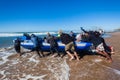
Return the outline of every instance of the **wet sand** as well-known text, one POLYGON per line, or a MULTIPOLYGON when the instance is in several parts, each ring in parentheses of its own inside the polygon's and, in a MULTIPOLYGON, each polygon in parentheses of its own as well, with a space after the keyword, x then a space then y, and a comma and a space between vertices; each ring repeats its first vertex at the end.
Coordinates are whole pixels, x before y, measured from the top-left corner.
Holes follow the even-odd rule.
MULTIPOLYGON (((116 54, 112 55, 113 61, 112 63, 108 63, 103 57, 99 57, 98 55, 86 55, 79 61, 76 60, 70 61, 67 55, 65 57, 61 58, 58 57, 54 58, 50 56, 47 56, 43 58, 39 58, 39 56, 34 52, 27 52, 21 56, 20 57, 18 53, 17 55, 14 50, 15 49, 6 49, 0 50, 0 53, 7 52, 11 53, 15 53, 15 54, 9 56, 5 58, 1 57, 0 60, 1 61, 0 68, 0 80, 120 80, 120 48, 119 50, 120 42, 120 32, 114 32, 116 33, 112 33, 112 37, 108 38, 105 39, 106 42, 111 45, 115 48, 115 53, 116 54)), ((45 54, 49 53, 47 52, 43 53, 45 54)), ((23 52, 25 51, 27 50, 23 50, 23 52)))
POLYGON ((113 56, 112 54, 113 62, 111 63, 106 62, 105 58, 100 57, 97 55, 88 55, 84 56, 82 60, 78 62, 77 61, 69 62, 68 61, 71 70, 70 73, 70 80, 120 80, 120 47, 119 49, 120 45, 120 32, 118 32, 110 34, 113 36, 109 38, 106 38, 105 40, 107 44, 108 42, 108 44, 113 46, 115 50, 115 54, 113 56))

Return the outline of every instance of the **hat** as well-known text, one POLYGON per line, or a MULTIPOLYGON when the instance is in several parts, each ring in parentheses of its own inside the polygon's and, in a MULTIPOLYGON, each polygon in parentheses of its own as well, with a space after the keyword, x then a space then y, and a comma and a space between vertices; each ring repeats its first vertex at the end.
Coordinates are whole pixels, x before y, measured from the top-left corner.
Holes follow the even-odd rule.
POLYGON ((61 30, 59 30, 58 33, 60 35, 64 32, 61 30))
POLYGON ((48 31, 46 34, 50 34, 48 31))

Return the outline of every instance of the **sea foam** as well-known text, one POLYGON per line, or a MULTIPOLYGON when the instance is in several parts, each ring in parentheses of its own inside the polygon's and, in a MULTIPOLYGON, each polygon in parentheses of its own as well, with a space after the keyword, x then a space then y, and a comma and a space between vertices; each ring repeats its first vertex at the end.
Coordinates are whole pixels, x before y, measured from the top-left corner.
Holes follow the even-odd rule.
POLYGON ((8 57, 9 56, 13 54, 14 54, 16 53, 12 51, 14 50, 8 50, 8 51, 5 49, 1 49, 0 54, 0 58, 3 60, 0 60, 0 65, 5 63, 9 60, 7 59, 8 57), (2 50, 3 50, 3 51, 2 52, 2 50))
MULTIPOLYGON (((8 37, 19 36, 23 36, 23 33, 0 33, 0 37, 8 37)), ((32 32, 27 34, 29 34, 29 35, 33 34, 38 35, 46 35, 48 32, 32 32)), ((56 32, 49 32, 51 34, 56 34, 56 32)), ((26 33, 27 33, 27 32, 26 31, 26 33)))
POLYGON ((27 75, 26 74, 25 78, 18 78, 21 80, 27 80, 32 78, 34 80, 45 80, 43 79, 46 75, 37 76, 27 75))

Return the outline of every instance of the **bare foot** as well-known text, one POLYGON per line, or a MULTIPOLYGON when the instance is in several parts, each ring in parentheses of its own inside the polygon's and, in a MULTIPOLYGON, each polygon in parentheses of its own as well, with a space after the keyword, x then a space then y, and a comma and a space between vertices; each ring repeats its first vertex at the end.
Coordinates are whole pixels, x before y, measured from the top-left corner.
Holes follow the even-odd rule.
POLYGON ((107 59, 107 62, 110 63, 113 61, 111 59, 107 59))
POLYGON ((73 57, 68 60, 71 61, 75 59, 74 57, 73 57))
POLYGON ((116 53, 112 51, 111 54, 115 54, 116 53))
POLYGON ((55 57, 56 55, 55 54, 51 57, 55 57))

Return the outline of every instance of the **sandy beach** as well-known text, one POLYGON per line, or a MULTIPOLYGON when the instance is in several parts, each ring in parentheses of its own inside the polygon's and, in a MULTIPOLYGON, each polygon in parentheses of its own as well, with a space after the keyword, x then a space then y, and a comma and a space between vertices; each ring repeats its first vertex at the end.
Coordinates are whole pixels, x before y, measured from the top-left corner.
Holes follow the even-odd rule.
POLYGON ((119 68, 120 64, 119 62, 120 60, 120 48, 119 50, 120 42, 120 32, 117 32, 113 33, 109 33, 113 36, 105 39, 105 40, 107 44, 113 46, 115 50, 115 54, 113 55, 112 56, 113 62, 111 63, 107 63, 105 59, 100 57, 97 55, 91 55, 89 56, 90 55, 83 56, 85 57, 81 60, 83 61, 77 62, 69 62, 70 67, 72 70, 70 71, 71 77, 70 75, 70 80, 120 80, 120 66, 119 68))
MULTIPOLYGON (((120 42, 120 32, 116 32, 112 33, 109 33, 113 36, 105 39, 106 43, 113 46, 115 50, 115 54, 112 55, 113 62, 112 63, 108 63, 103 57, 99 57, 98 55, 86 55, 79 61, 76 60, 70 61, 67 55, 62 58, 58 57, 52 58, 54 57, 48 56, 47 56, 43 58, 39 58, 39 56, 34 52, 29 52, 29 50, 24 50, 21 52, 26 52, 21 56, 18 55, 13 48, 5 49, 0 49, 0 54, 7 53, 13 53, 12 55, 5 57, 0 57, 0 80, 120 80, 120 48, 119 50, 120 42)), ((49 52, 44 52, 44 54, 47 54, 49 52)))

